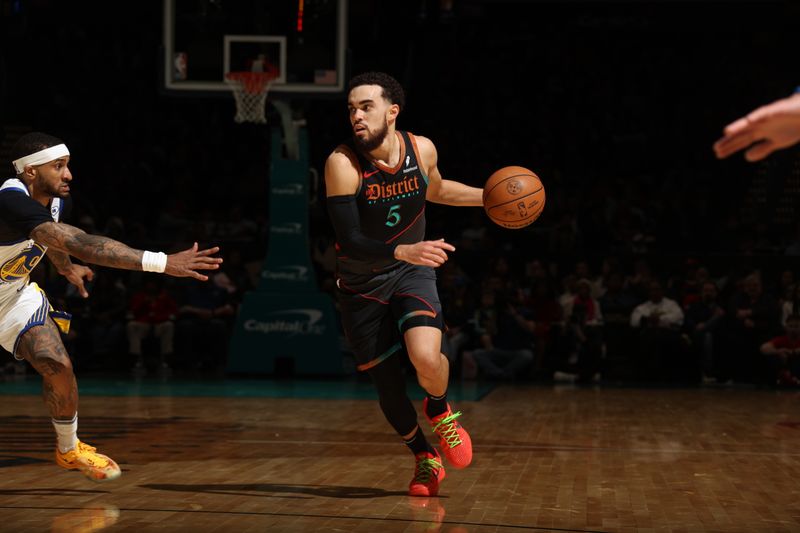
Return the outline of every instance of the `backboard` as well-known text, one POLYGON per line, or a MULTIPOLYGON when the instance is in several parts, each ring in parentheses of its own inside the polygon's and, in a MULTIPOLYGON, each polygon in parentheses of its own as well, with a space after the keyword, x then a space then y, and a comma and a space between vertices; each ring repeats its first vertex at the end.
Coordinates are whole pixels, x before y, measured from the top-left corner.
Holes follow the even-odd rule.
POLYGON ((269 88, 271 93, 325 94, 342 92, 345 80, 347 0, 164 0, 163 78, 165 91, 177 93, 230 93, 224 79, 230 71, 259 71, 276 67, 278 76, 269 88))

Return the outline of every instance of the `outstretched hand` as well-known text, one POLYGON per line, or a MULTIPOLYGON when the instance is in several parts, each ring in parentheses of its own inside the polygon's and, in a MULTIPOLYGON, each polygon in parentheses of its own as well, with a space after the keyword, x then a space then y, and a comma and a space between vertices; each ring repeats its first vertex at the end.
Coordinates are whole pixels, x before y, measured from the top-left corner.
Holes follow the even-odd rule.
POLYGON ((395 249, 395 258, 416 265, 427 266, 435 268, 444 264, 448 258, 446 251, 455 251, 455 247, 445 242, 443 238, 435 241, 423 241, 409 245, 398 245, 395 249))
POLYGON ((84 285, 84 278, 87 281, 92 281, 95 273, 88 267, 76 264, 70 264, 68 270, 61 272, 61 273, 70 283, 76 287, 81 297, 88 298, 89 294, 84 285))
POLYGON ((800 94, 793 95, 758 108, 747 115, 726 126, 724 130, 724 136, 714 143, 713 148, 718 158, 724 158, 745 148, 745 158, 751 162, 762 160, 774 151, 791 146, 800 141, 800 94))
POLYGON ((197 270, 216 270, 223 261, 222 258, 211 256, 219 251, 219 247, 214 247, 202 250, 198 250, 198 244, 195 242, 191 248, 183 251, 168 255, 166 268, 164 273, 176 277, 191 277, 203 281, 208 281, 208 276, 199 273, 197 270))

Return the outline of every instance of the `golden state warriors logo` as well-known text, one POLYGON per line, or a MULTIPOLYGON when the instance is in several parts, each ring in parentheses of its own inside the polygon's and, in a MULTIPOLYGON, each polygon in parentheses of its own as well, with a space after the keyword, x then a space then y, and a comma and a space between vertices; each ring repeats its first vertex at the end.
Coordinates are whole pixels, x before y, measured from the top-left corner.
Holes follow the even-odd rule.
POLYGON ((31 248, 24 249, 20 254, 4 263, 0 268, 0 282, 10 283, 16 281, 29 275, 44 255, 45 249, 34 242, 31 248))

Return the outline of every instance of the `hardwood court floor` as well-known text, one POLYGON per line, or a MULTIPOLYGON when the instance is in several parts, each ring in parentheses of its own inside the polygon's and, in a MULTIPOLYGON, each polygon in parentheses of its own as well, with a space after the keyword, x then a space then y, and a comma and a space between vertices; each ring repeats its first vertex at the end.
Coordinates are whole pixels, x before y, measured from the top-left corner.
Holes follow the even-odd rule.
POLYGON ((82 396, 79 436, 119 461, 124 475, 114 483, 94 484, 78 473, 59 470, 52 461, 53 433, 38 396, 0 395, 0 531, 204 531, 453 532, 591 531, 614 532, 652 531, 779 532, 800 531, 800 393, 747 389, 689 389, 573 388, 501 386, 479 401, 458 402, 474 441, 474 464, 465 470, 449 469, 439 499, 411 499, 404 494, 412 471, 411 457, 386 424, 374 399, 190 397, 186 396, 82 396))

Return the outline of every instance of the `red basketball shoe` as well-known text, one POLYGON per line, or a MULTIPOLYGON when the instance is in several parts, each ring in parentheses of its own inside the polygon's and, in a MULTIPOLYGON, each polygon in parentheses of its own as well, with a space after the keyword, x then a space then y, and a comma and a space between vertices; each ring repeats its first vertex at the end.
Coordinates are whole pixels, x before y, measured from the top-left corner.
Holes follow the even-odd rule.
POLYGON ((422 452, 415 456, 416 462, 414 476, 409 485, 409 495, 425 497, 430 496, 437 496, 440 483, 445 479, 445 471, 438 453, 422 452))
POLYGON ((423 410, 433 430, 440 438, 440 448, 450 464, 455 468, 459 469, 467 467, 472 462, 472 446, 470 436, 457 420, 461 416, 461 412, 453 413, 448 403, 447 411, 433 418, 429 418, 426 411, 428 400, 427 396, 423 402, 423 410))

